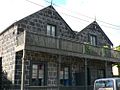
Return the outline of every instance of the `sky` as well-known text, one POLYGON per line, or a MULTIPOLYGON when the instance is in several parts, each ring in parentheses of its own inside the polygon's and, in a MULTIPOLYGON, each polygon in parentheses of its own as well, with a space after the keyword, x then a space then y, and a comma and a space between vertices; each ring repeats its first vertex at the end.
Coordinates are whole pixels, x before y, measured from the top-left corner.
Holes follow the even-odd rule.
POLYGON ((0 0, 0 33, 13 23, 35 12, 42 9, 43 8, 49 6, 51 1, 54 7, 63 18, 74 31, 80 31, 95 20, 96 20, 101 27, 105 33, 113 43, 114 45, 114 47, 120 45, 120 14, 119 10, 120 6, 120 0, 0 0))

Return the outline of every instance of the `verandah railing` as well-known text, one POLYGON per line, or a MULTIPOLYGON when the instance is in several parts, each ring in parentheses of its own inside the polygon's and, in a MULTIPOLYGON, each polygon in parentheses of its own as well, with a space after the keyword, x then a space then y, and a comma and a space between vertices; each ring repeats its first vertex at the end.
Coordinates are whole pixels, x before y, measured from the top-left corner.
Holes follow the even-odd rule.
MULTIPOLYGON (((29 32, 27 32, 26 35, 26 45, 33 46, 41 47, 45 48, 56 49, 70 52, 74 52, 77 53, 90 55, 95 56, 106 57, 120 59, 120 52, 110 49, 107 48, 94 46, 87 44, 80 43, 80 41, 71 39, 66 39, 57 37, 53 37, 45 35, 37 34, 29 32)), ((17 46, 18 46, 24 43, 24 33, 20 34, 17 38, 17 46)))

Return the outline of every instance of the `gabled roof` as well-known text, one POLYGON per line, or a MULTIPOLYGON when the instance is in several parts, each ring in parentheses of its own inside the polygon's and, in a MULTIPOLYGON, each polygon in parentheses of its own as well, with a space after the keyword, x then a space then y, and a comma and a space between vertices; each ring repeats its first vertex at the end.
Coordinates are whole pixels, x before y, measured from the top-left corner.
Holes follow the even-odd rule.
POLYGON ((14 26, 17 22, 16 22, 12 24, 0 33, 0 35, 1 35, 9 29, 14 26))
POLYGON ((7 28, 0 33, 0 35, 7 31, 8 29, 20 22, 26 18, 39 12, 41 12, 45 10, 45 9, 54 10, 57 14, 62 21, 63 19, 63 21, 71 31, 75 36, 76 34, 75 33, 65 21, 59 14, 52 5, 49 6, 44 8, 34 13, 27 16, 23 18, 18 21, 17 21, 12 24, 7 28))
POLYGON ((55 9, 51 4, 50 6, 47 7, 49 8, 53 8, 51 9, 55 10, 58 15, 63 21, 67 26, 73 33, 75 36, 76 34, 66 22, 55 9))
POLYGON ((113 46, 113 44, 108 37, 104 32, 97 22, 95 21, 92 22, 92 23, 87 26, 82 30, 79 32, 79 34, 83 32, 82 31, 86 30, 87 29, 96 29, 93 27, 97 26, 101 32, 105 37, 112 46, 113 46))

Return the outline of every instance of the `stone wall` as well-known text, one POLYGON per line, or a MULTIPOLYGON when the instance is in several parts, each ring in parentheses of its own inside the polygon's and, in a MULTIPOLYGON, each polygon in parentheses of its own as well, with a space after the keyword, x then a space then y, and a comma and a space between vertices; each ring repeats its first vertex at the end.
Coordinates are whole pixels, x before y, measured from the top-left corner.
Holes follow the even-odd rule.
POLYGON ((107 68, 106 66, 106 62, 104 61, 98 61, 94 60, 90 61, 89 59, 88 63, 88 67, 90 71, 90 75, 91 73, 90 78, 91 79, 90 83, 93 84, 95 79, 101 78, 110 77, 108 78, 112 77, 112 67, 110 62, 107 62, 107 68), (99 77, 98 74, 98 70, 104 70, 104 72, 105 76, 103 77, 99 77), (107 69, 107 74, 106 72, 107 69))
POLYGON ((16 56, 15 69, 15 82, 14 87, 15 89, 19 89, 21 84, 21 80, 22 70, 22 56, 23 54, 21 50, 20 52, 16 52, 16 56))
POLYGON ((14 85, 15 82, 14 81, 15 67, 15 52, 16 38, 16 28, 17 30, 16 26, 14 26, 10 28, 5 32, 0 35, 0 54, 2 58, 2 65, 4 73, 8 74, 7 75, 8 80, 12 82, 14 85))
POLYGON ((90 35, 92 35, 96 36, 97 40, 97 46, 101 46, 101 47, 105 46, 109 46, 110 48, 111 44, 107 37, 104 33, 100 27, 95 20, 94 22, 89 25, 77 34, 77 35, 79 39, 82 43, 86 43, 90 44, 90 35))
POLYGON ((72 32, 72 30, 62 18, 55 10, 52 6, 50 6, 37 12, 29 16, 24 18, 25 19, 20 20, 18 24, 18 27, 24 29, 22 30, 26 30, 34 33, 46 34, 47 32, 47 24, 50 24, 55 26, 56 28, 56 33, 55 31, 56 36, 60 37, 69 38, 69 39, 71 38, 75 38, 75 34, 73 30, 72 32))

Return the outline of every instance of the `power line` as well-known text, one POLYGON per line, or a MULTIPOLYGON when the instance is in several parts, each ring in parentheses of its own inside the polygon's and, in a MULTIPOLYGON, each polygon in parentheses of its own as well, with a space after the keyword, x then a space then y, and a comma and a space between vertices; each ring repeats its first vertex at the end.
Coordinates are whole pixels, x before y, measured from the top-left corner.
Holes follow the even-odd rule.
MULTIPOLYGON (((105 24, 110 25, 110 26, 113 26, 113 27, 110 27, 105 25, 101 25, 108 28, 115 29, 115 30, 120 30, 120 29, 118 29, 118 27, 120 27, 120 26, 115 25, 105 22, 101 20, 96 20, 105 24), (113 27, 117 27, 117 28, 113 28, 113 27)), ((77 19, 77 20, 80 20, 85 22, 90 22, 90 21, 84 19, 81 19, 82 18, 76 17, 77 16, 70 15, 62 12, 59 13, 64 14, 64 15, 77 19)), ((28 0, 25 0, 36 5, 34 4, 45 8, 45 6, 36 3, 28 0)), ((82 15, 82 16, 88 17, 88 18, 93 19, 92 17, 89 17, 90 16, 82 15)), ((48 1, 46 0, 43 0, 48 3, 51 3, 51 2, 48 1)), ((52 2, 52 5, 55 5, 56 6, 56 4, 55 4, 52 2)), ((67 11, 68 9, 66 9, 67 11)), ((70 12, 71 10, 69 10, 70 12)), ((58 6, 58 5, 57 5, 58 6)), ((60 6, 61 7, 61 6, 60 6)), ((62 8, 63 8, 63 7, 62 8)), ((73 12, 73 11, 72 11, 73 12)))
MULTIPOLYGON (((65 13, 60 12, 63 14, 70 17, 81 20, 86 22, 90 22, 90 21, 76 17, 65 13)), ((115 28, 101 24, 101 26, 103 26, 107 28, 115 29, 116 30, 120 30, 120 29, 115 28)))
MULTIPOLYGON (((69 9, 63 7, 54 3, 52 4, 58 7, 60 7, 66 10, 73 12, 77 14, 81 14, 79 15, 86 17, 90 19, 94 19, 94 18, 80 13, 73 11, 69 9)), ((110 25, 115 27, 119 27, 120 29, 120 26, 109 23, 104 21, 100 20, 97 19, 97 21, 110 25)), ((44 0, 45 2, 50 3, 49 1, 45 0, 44 0)))
MULTIPOLYGON (((61 13, 68 16, 81 20, 86 22, 90 22, 88 20, 82 19, 78 17, 74 16, 61 12, 59 13, 61 13)), ((45 7, 45 6, 35 3, 29 0, 25 0, 33 4, 40 6, 45 7)), ((43 0, 49 3, 52 3, 46 0, 43 0)))
POLYGON ((45 6, 38 4, 29 0, 26 0, 26 1, 36 5, 39 6, 43 7, 44 9, 45 6))
POLYGON ((109 23, 99 20, 97 21, 99 21, 112 26, 119 27, 120 29, 120 26, 109 23))
MULTIPOLYGON (((63 7, 54 3, 52 4, 55 6, 60 7, 68 11, 73 12, 78 14, 82 14, 80 15, 88 18, 93 19, 95 18, 91 17, 85 15, 71 10, 63 7)), ((50 3, 49 1, 45 0, 44 0, 45 2, 50 3)))

